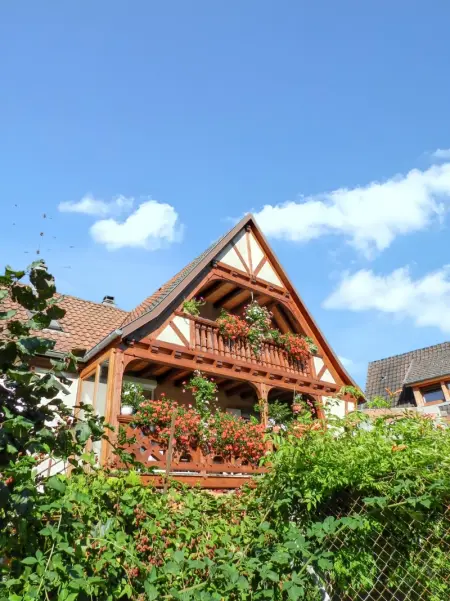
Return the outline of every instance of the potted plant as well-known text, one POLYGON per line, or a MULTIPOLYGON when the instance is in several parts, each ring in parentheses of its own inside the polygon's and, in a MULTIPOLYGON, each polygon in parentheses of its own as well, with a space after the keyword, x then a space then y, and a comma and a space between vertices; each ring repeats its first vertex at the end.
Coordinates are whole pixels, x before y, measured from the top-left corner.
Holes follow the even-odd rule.
POLYGON ((206 302, 202 297, 198 298, 194 298, 183 301, 182 308, 183 312, 192 316, 196 317, 200 315, 200 308, 206 304, 206 302))
POLYGON ((122 389, 121 402, 121 415, 131 415, 135 413, 139 408, 142 403, 146 401, 146 399, 143 393, 143 387, 139 384, 132 382, 128 382, 124 381, 122 389))

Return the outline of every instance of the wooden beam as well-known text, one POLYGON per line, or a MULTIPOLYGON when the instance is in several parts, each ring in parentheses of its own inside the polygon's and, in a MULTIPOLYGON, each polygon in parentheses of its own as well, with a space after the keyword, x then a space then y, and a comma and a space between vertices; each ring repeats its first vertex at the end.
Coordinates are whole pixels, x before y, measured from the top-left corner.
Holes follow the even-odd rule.
POLYGON ((247 391, 248 385, 249 384, 240 382, 238 383, 224 391, 227 397, 238 395, 242 392, 247 391))
POLYGON ((316 382, 313 378, 299 374, 289 374, 289 381, 285 381, 286 373, 281 370, 259 367, 259 376, 253 376, 251 367, 243 362, 236 359, 213 355, 209 353, 196 353, 192 351, 182 352, 179 358, 175 357, 175 351, 179 351, 179 347, 173 347, 168 343, 158 342, 158 346, 154 343, 147 349, 136 345, 126 350, 124 354, 131 359, 137 358, 144 359, 163 365, 195 370, 201 368, 202 372, 215 377, 227 377, 233 380, 246 382, 250 384, 266 384, 269 388, 275 387, 307 394, 323 394, 325 387, 331 388, 333 393, 337 392, 342 384, 333 385, 322 382, 316 382), (231 367, 234 366, 243 366, 239 372, 231 367), (316 390, 313 386, 318 386, 321 390, 316 390), (201 363, 198 362, 201 357, 201 363))
POLYGON ((223 306, 228 302, 242 293, 242 289, 238 287, 234 287, 233 289, 228 292, 218 300, 214 303, 214 307, 219 308, 223 306))
POLYGON ((284 305, 278 304, 277 306, 279 310, 279 311, 284 318, 288 324, 290 331, 294 333, 298 333, 302 330, 301 329, 295 319, 291 315, 289 311, 284 305))
POLYGON ((221 285, 217 287, 217 289, 212 292, 208 297, 208 302, 214 303, 219 302, 221 298, 225 296, 229 291, 234 289, 236 285, 234 282, 224 281, 226 280, 221 280, 220 283, 221 285))
POLYGON ((207 288, 202 292, 201 290, 199 296, 201 296, 206 300, 204 301, 209 301, 211 296, 218 292, 219 290, 224 284, 223 280, 218 281, 216 280, 212 282, 211 282, 207 288))
POLYGON ((255 390, 251 389, 240 394, 240 397, 243 399, 247 399, 253 397, 257 398, 257 395, 255 390))
POLYGON ((168 383, 172 382, 178 377, 179 377, 180 370, 174 367, 165 372, 161 378, 159 383, 168 383))
POLYGON ((245 306, 251 299, 251 291, 243 289, 245 290, 241 290, 241 293, 237 295, 232 299, 222 306, 228 310, 238 312, 240 306, 245 306))
POLYGON ((192 370, 181 370, 183 371, 178 370, 178 375, 173 381, 175 386, 180 386, 184 380, 185 380, 193 373, 192 370))
POLYGON ((272 308, 272 313, 275 319, 279 325, 279 329, 284 333, 288 332, 292 330, 289 324, 284 316, 280 310, 278 305, 277 305, 272 308))

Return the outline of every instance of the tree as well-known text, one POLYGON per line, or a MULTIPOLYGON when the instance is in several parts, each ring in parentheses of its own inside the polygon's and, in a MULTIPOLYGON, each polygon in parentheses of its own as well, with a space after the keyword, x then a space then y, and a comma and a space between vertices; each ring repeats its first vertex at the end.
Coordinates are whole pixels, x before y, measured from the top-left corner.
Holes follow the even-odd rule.
POLYGON ((33 263, 26 271, 15 271, 8 266, 0 279, 0 528, 5 519, 11 520, 27 512, 35 500, 40 482, 36 469, 45 457, 57 461, 62 459, 71 462, 76 469, 79 465, 79 459, 89 438, 99 439, 104 435, 102 420, 94 416, 90 407, 83 406, 83 419, 75 418, 59 396, 60 392, 59 383, 70 384, 62 372, 76 370, 77 357, 69 353, 56 360, 51 360, 51 369, 42 375, 35 372, 33 362, 36 357, 53 350, 56 342, 38 334, 54 320, 61 319, 66 313, 58 304, 62 297, 56 296, 55 281, 42 260, 33 263))

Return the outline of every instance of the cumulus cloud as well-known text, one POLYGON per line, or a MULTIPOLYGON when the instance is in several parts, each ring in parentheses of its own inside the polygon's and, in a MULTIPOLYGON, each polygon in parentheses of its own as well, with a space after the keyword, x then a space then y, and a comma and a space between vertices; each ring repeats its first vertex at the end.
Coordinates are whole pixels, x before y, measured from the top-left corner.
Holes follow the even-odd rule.
POLYGON ((450 204, 450 162, 439 165, 434 165, 423 171, 415 169, 404 175, 399 175, 382 182, 374 182, 350 189, 342 188, 318 195, 307 197, 277 205, 266 205, 255 215, 263 230, 269 237, 306 242, 323 236, 332 234, 344 236, 350 244, 369 257, 376 251, 381 251, 389 247, 396 237, 418 231, 427 227, 435 220, 441 218, 450 204))
POLYGON ((328 309, 344 309, 358 312, 374 310, 402 318, 409 318, 417 326, 425 327, 427 326, 436 327, 446 334, 450 333, 450 264, 438 270, 414 280, 408 267, 402 267, 386 275, 377 275, 371 270, 361 270, 352 274, 345 272, 337 288, 325 301, 323 306, 328 309))
POLYGON ((91 194, 87 194, 78 201, 67 201, 59 203, 58 210, 62 212, 79 213, 94 216, 104 217, 112 215, 118 215, 131 209, 133 205, 134 199, 125 197, 120 195, 108 202, 103 200, 94 198, 91 194))
POLYGON ((126 247, 139 247, 148 250, 155 250, 167 244, 180 241, 182 237, 182 227, 179 223, 177 213, 173 207, 167 204, 152 200, 141 203, 138 209, 121 222, 111 218, 98 221, 91 226, 90 230, 91 236, 97 243, 104 244, 108 250, 114 250, 126 247))
POLYGON ((431 156, 436 159, 442 160, 446 160, 450 159, 450 149, 437 149, 437 150, 433 152, 431 156))

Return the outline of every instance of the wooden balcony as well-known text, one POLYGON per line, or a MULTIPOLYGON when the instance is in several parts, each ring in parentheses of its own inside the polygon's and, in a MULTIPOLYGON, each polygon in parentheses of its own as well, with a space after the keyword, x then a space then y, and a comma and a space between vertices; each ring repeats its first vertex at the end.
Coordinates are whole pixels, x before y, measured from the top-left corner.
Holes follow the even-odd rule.
POLYGON ((260 354, 256 355, 251 348, 250 343, 245 339, 230 340, 221 335, 217 323, 206 319, 183 314, 183 317, 188 317, 191 321, 191 343, 194 350, 211 355, 215 355, 225 359, 241 361, 251 365, 261 367, 268 371, 275 370, 284 372, 289 374, 311 377, 312 371, 310 357, 307 362, 302 363, 292 357, 283 349, 271 340, 263 343, 260 354))
MULTIPOLYGON (((120 415, 118 419, 120 426, 125 428, 127 437, 135 441, 124 448, 127 452, 132 453, 141 465, 141 471, 144 480, 162 488, 167 472, 171 479, 193 486, 199 486, 210 489, 233 489, 241 486, 253 476, 264 473, 266 470, 235 457, 229 459, 218 456, 204 454, 200 448, 193 448, 182 454, 174 452, 168 462, 168 449, 161 445, 156 436, 145 433, 139 428, 132 425, 133 417, 120 415)), ((118 467, 126 468, 125 464, 118 467)))

